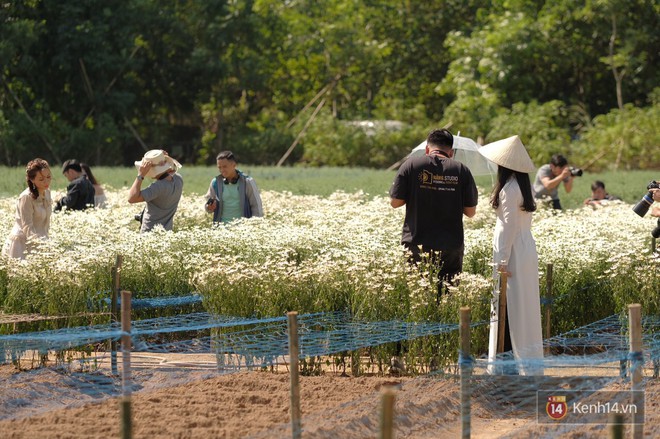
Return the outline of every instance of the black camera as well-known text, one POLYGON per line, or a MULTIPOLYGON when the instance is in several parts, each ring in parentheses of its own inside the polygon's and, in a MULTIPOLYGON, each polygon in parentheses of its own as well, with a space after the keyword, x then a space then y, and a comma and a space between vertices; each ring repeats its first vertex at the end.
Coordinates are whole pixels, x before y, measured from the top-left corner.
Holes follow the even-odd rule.
POLYGON ((570 172, 572 176, 577 177, 575 176, 580 177, 583 175, 583 171, 581 168, 569 167, 570 172))
POLYGON ((657 224, 657 226, 653 229, 651 233, 653 238, 660 238, 660 219, 659 217, 657 224))
POLYGON ((653 192, 649 191, 652 189, 660 189, 660 185, 657 181, 653 180, 648 184, 647 188, 648 192, 642 198, 633 208, 633 211, 641 217, 644 217, 653 203, 653 192))
POLYGON ((143 220, 144 212, 144 210, 142 210, 139 214, 135 214, 134 216, 134 220, 138 221, 141 224, 143 220))

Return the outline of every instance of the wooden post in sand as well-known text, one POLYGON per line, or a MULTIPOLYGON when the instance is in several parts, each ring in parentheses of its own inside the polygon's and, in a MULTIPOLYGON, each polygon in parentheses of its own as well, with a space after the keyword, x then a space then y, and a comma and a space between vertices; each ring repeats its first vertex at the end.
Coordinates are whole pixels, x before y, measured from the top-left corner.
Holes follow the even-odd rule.
POLYGON ((623 424, 624 418, 622 414, 614 414, 610 415, 609 424, 610 425, 609 434, 610 439, 624 439, 623 432, 624 434, 623 424))
POLYGON ((497 353, 501 353, 504 352, 504 346, 506 326, 506 320, 507 304, 506 300, 507 282, 507 277, 506 273, 500 272, 499 285, 499 302, 498 323, 498 334, 497 353))
POLYGON ((395 393, 392 387, 386 387, 383 392, 382 400, 381 423, 381 430, 380 439, 394 439, 394 415, 395 393))
POLYGON ((631 361, 631 379, 632 401, 637 410, 632 413, 633 433, 632 437, 635 439, 641 439, 643 436, 643 424, 644 414, 642 384, 642 371, 644 363, 643 359, 642 346, 641 309, 641 304, 633 304, 628 306, 629 312, 629 334, 630 350, 629 357, 631 361))
POLYGON ((122 356, 122 383, 121 414, 121 435, 122 439, 131 439, 132 435, 131 404, 131 361, 130 357, 131 349, 131 292, 127 291, 121 291, 121 320, 122 334, 121 338, 122 356))
POLYGON ((290 406, 292 429, 292 435, 293 439, 301 439, 301 419, 300 400, 299 377, 299 358, 298 354, 299 348, 297 313, 296 311, 287 312, 288 322, 289 353, 290 373, 290 406))
POLYGON ((470 332, 471 324, 471 311, 469 307, 460 307, 460 327, 459 329, 461 342, 461 346, 459 354, 459 359, 461 382, 461 408, 462 430, 462 438, 466 439, 471 437, 471 393, 470 378, 472 371, 471 344, 471 336, 470 332))
MULTIPOLYGON (((118 296, 121 292, 120 285, 121 269, 123 257, 119 253, 116 257, 116 261, 112 271, 112 281, 111 304, 110 323, 113 324, 118 321, 118 296)), ((118 375, 117 364, 117 341, 113 339, 110 341, 111 359, 111 371, 113 375, 118 375)))

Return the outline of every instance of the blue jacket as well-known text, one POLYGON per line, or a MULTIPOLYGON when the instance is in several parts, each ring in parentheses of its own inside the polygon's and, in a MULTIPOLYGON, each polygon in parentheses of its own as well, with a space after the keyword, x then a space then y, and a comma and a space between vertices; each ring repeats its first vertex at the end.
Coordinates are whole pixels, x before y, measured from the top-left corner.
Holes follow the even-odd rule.
MULTIPOLYGON (((259 192, 254 179, 243 173, 237 170, 238 176, 239 203, 244 218, 259 217, 263 217, 263 208, 259 192)), ((213 222, 221 222, 223 207, 222 201, 223 183, 223 177, 220 175, 212 179, 209 189, 206 195, 206 199, 215 198, 217 203, 216 209, 213 213, 213 222)))

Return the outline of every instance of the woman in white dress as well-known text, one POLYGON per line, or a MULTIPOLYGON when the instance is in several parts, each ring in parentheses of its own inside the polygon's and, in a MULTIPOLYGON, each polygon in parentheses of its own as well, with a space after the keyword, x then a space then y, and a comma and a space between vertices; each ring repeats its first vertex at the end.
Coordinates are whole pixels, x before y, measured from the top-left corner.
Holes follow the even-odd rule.
POLYGON ((507 316, 499 316, 498 294, 494 295, 494 299, 491 305, 491 319, 489 343, 489 372, 496 372, 491 363, 495 360, 497 347, 498 323, 507 318, 506 326, 518 373, 522 375, 543 375, 543 347, 541 328, 541 315, 539 291, 538 258, 535 241, 531 232, 532 214, 536 209, 529 176, 536 169, 519 137, 515 136, 486 145, 479 150, 481 154, 498 165, 497 181, 491 197, 491 204, 496 210, 497 219, 493 237, 494 278, 498 273, 507 273, 507 316))
POLYGON ((21 193, 17 202, 14 226, 2 249, 2 254, 10 257, 24 259, 25 253, 30 251, 33 242, 38 239, 47 239, 49 230, 52 207, 52 202, 49 188, 52 180, 52 175, 48 164, 45 160, 37 158, 29 162, 26 169, 26 177, 28 188, 21 193))
POLYGON ((95 191, 94 202, 95 208, 106 208, 107 198, 102 187, 98 182, 94 176, 92 172, 90 167, 85 163, 80 163, 83 173, 93 185, 95 191))

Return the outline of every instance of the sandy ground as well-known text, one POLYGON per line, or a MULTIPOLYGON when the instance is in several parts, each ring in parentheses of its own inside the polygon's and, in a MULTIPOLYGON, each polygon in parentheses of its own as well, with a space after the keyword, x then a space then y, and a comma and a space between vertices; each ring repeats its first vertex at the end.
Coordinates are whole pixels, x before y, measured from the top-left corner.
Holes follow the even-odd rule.
MULTIPOLYGON (((219 375, 208 370, 190 370, 170 369, 145 372, 136 369, 134 376, 141 389, 132 395, 132 429, 134 438, 291 438, 289 376, 285 371, 275 372, 254 371, 219 375), (184 384, 172 386, 183 377, 188 381, 184 384)), ((303 438, 379 438, 383 389, 392 389, 395 393, 395 438, 452 438, 461 436, 460 383, 455 378, 423 377, 353 377, 328 373, 315 377, 300 377, 300 386, 303 438)), ((103 438, 120 436, 120 398, 106 398, 94 403, 97 392, 85 392, 85 387, 80 385, 85 376, 43 369, 31 374, 27 381, 10 366, 1 366, 0 420, 0 436, 4 438, 103 438), (38 400, 49 409, 41 414, 34 404, 38 400)), ((529 384, 523 377, 507 377, 484 384, 486 377, 475 377, 477 388, 472 397, 471 433, 473 438, 564 437, 569 438, 608 437, 608 426, 594 425, 565 428, 558 426, 537 424, 535 407, 518 404, 507 396, 509 390, 529 384)), ((659 379, 645 378, 646 400, 645 437, 660 437, 659 379)), ((610 383, 609 387, 619 390, 630 388, 628 383, 610 383)), ((101 382, 89 380, 93 387, 101 382)))

